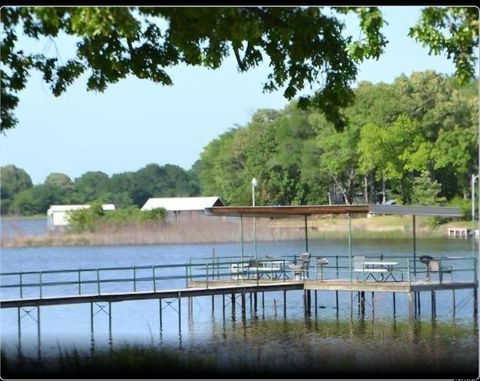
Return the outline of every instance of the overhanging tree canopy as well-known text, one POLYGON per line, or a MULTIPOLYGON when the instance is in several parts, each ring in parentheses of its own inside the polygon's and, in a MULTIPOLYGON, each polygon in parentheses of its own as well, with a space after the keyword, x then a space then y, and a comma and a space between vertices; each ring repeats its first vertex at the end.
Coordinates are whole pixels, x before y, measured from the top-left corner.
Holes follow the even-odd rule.
MULTIPOLYGON (((378 7, 351 7, 333 8, 338 13, 355 12, 359 17, 363 38, 358 40, 342 35, 343 24, 336 16, 328 13, 321 7, 53 7, 2 7, 1 12, 1 89, 2 103, 0 132, 13 127, 17 123, 13 112, 18 103, 18 94, 25 86, 31 69, 40 70, 55 96, 62 94, 70 84, 82 74, 88 74, 87 89, 99 91, 129 75, 171 86, 172 81, 166 70, 175 65, 182 64, 218 68, 226 57, 233 52, 240 71, 246 71, 268 59, 271 70, 264 84, 264 90, 269 91, 285 86, 284 96, 291 100, 307 85, 316 90, 313 95, 300 97, 299 105, 304 107, 311 105, 319 108, 339 130, 346 124, 340 109, 352 103, 353 95, 351 85, 357 74, 356 64, 367 58, 378 58, 387 42, 381 31, 384 21, 378 7), (19 33, 34 38, 56 38, 63 33, 78 38, 75 56, 64 62, 41 53, 27 53, 17 47, 19 33)), ((454 59, 461 78, 469 79, 472 75, 476 56, 469 47, 478 45, 478 9, 471 7, 434 13, 430 12, 411 35, 433 48, 435 54, 445 48, 454 59), (462 48, 451 50, 451 39, 431 40, 432 32, 443 37, 445 26, 441 20, 449 20, 454 25, 447 32, 462 48)))

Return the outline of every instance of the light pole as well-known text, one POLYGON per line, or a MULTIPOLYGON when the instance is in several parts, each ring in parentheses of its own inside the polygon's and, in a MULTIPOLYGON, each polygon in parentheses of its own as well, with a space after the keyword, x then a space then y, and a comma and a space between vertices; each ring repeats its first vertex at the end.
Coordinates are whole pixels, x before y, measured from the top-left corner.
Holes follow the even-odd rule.
MULTIPOLYGON (((255 260, 257 260, 257 253, 256 234, 256 218, 254 215, 253 222, 253 232, 254 250, 255 260)), ((252 204, 254 208, 256 206, 255 199, 255 189, 258 185, 258 182, 256 178, 254 177, 251 182, 252 190, 252 204)))
POLYGON ((472 174, 471 177, 471 196, 472 212, 471 210, 472 216, 472 223, 475 224, 475 182, 479 177, 479 175, 476 175, 472 174))

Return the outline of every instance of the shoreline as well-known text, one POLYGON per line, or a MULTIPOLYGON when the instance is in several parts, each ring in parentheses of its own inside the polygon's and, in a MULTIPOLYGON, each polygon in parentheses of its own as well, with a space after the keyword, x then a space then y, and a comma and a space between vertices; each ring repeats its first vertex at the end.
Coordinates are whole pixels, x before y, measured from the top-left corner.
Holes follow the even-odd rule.
MULTIPOLYGON (((120 229, 117 227, 105 226, 95 232, 78 233, 56 232, 39 235, 24 235, 20 233, 2 238, 0 247, 7 248, 65 246, 98 246, 121 245, 142 245, 212 243, 240 243, 240 221, 227 221, 211 218, 180 224, 157 223, 151 224, 129 224, 120 229)), ((402 239, 411 238, 413 232, 411 218, 400 216, 377 216, 369 217, 352 218, 352 238, 357 239, 402 239)), ((256 226, 256 241, 263 242, 298 240, 305 240, 304 221, 299 219, 257 219, 256 226)), ((348 218, 341 218, 324 217, 308 219, 308 238, 312 240, 317 239, 348 239, 348 218)), ((417 218, 416 231, 416 236, 423 239, 428 238, 448 238, 447 231, 450 226, 471 228, 471 224, 467 221, 456 221, 434 227, 428 225, 426 218, 417 218)), ((251 220, 244 220, 244 242, 253 242, 253 236, 252 232, 253 224, 251 220)))

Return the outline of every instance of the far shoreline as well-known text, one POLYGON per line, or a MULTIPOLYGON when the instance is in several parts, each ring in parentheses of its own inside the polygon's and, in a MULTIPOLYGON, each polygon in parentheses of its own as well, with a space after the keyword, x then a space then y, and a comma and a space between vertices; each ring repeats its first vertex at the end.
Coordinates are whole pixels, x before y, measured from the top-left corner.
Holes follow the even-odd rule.
MULTIPOLYGON (((12 236, 2 237, 0 248, 87 246, 157 245, 166 244, 195 244, 240 243, 240 223, 236 221, 223 221, 215 217, 209 217, 198 221, 192 221, 180 224, 165 223, 145 224, 127 224, 122 228, 105 226, 95 232, 75 233, 57 232, 35 235, 29 235, 17 233, 12 236)), ((375 216, 352 218, 352 239, 403 239, 412 238, 413 234, 411 217, 403 216, 375 216)), ((299 240, 305 239, 304 222, 299 219, 257 219, 256 240, 260 242, 299 240)), ((308 238, 312 240, 319 239, 348 239, 348 220, 344 217, 309 218, 308 238)), ((416 237, 423 239, 436 239, 443 238, 448 239, 448 227, 454 227, 472 229, 472 224, 468 221, 450 221, 445 224, 432 226, 427 217, 418 217, 416 227, 416 237)), ((244 242, 253 242, 252 221, 245 220, 244 225, 244 242)), ((20 220, 24 217, 11 217, 7 220, 20 220)), ((28 219, 42 219, 37 216, 28 219)))

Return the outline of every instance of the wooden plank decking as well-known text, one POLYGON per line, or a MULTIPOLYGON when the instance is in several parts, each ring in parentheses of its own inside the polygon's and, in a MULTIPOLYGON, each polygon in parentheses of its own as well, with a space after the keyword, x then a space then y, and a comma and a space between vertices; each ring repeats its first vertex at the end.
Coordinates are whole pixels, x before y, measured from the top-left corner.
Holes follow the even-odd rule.
POLYGON ((0 300, 0 308, 6 308, 71 304, 109 302, 188 297, 229 294, 234 293, 270 291, 308 290, 327 291, 343 291, 358 292, 362 291, 385 292, 400 292, 407 293, 411 292, 468 289, 478 289, 478 282, 435 282, 427 283, 423 281, 411 282, 364 282, 345 280, 295 280, 291 279, 283 280, 271 280, 267 279, 253 280, 244 280, 223 280, 197 281, 190 283, 188 288, 169 290, 147 291, 65 296, 55 296, 38 298, 24 298, 0 300))
POLYGON ((246 281, 242 284, 229 282, 210 281, 208 287, 206 282, 194 282, 200 284, 196 285, 192 284, 187 288, 171 290, 146 291, 117 293, 93 294, 88 295, 56 296, 38 298, 23 298, 3 300, 0 301, 0 308, 6 308, 55 305, 68 304, 93 303, 108 302, 116 302, 136 300, 161 299, 217 295, 235 293, 258 291, 295 290, 303 290, 303 282, 299 281, 280 282, 266 281, 260 281, 258 285, 256 281, 246 281))

